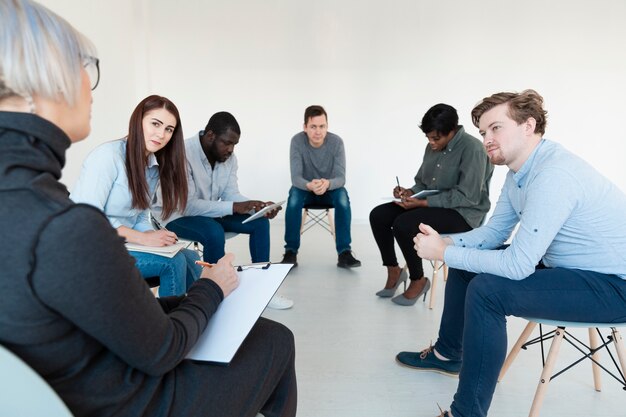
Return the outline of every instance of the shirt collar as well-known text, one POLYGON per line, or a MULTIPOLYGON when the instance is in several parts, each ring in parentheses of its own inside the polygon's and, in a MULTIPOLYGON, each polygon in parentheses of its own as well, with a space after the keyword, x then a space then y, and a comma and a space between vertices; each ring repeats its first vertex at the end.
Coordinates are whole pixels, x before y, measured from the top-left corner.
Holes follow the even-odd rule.
POLYGON ((148 168, 151 168, 159 165, 156 157, 154 153, 150 153, 148 157, 148 168))
POLYGON ((447 145, 445 150, 449 151, 451 152, 456 145, 460 139, 459 139, 465 132, 463 125, 459 125, 459 128, 453 137, 447 145))
POLYGON ((512 176, 514 180, 518 186, 522 186, 525 178, 532 168, 535 160, 541 149, 546 139, 541 139, 541 140, 519 170, 512 176))

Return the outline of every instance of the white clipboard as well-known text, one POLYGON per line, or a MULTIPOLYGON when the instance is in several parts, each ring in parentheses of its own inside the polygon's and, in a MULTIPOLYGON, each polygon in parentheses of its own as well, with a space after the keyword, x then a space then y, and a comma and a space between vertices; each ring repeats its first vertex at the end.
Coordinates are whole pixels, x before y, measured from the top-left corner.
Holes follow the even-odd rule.
POLYGON ((250 267, 238 273, 240 280, 239 286, 221 302, 217 310, 210 320, 206 328, 195 345, 185 358, 189 359, 217 363, 227 365, 233 358, 242 343, 293 266, 292 264, 270 264, 269 268, 263 269, 254 267, 250 267))
POLYGON ((249 222, 261 217, 266 213, 278 207, 282 206, 285 202, 287 200, 284 200, 265 207, 252 215, 248 218, 243 221, 242 220, 242 224, 249 222))

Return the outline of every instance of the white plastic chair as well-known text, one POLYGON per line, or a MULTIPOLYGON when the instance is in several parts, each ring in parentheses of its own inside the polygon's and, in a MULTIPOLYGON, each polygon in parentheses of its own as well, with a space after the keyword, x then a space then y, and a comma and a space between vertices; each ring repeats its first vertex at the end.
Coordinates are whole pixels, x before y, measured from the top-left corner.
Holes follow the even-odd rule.
POLYGON ((591 360, 594 380, 594 386, 597 392, 601 390, 601 369, 606 372, 623 385, 626 391, 626 381, 624 374, 626 367, 626 348, 617 327, 625 327, 626 323, 596 323, 570 322, 531 318, 526 318, 529 322, 508 355, 502 367, 498 381, 503 379, 508 369, 520 351, 530 345, 541 342, 543 353, 543 340, 552 339, 550 349, 547 357, 544 361, 544 365, 532 405, 530 410, 529 417, 538 417, 550 381, 585 359, 591 360), (577 349, 584 355, 582 357, 554 375, 552 374, 557 360, 561 344, 564 340, 577 349), (587 328, 589 335, 589 347, 585 344, 567 332, 565 328, 587 328), (605 349, 612 361, 616 369, 617 375, 610 371, 599 362, 599 353, 601 349, 605 349), (540 334, 537 338, 527 341, 538 323, 540 327, 540 334), (605 340, 600 333, 600 328, 611 328, 611 333, 605 340), (542 330, 542 325, 555 326, 555 330, 544 334, 542 330), (619 361, 619 365, 608 347, 613 342, 619 361))
POLYGON ((40 416, 53 417, 72 417, 72 413, 45 380, 17 356, 0 344, 0 412, 1 416, 22 417, 40 416))

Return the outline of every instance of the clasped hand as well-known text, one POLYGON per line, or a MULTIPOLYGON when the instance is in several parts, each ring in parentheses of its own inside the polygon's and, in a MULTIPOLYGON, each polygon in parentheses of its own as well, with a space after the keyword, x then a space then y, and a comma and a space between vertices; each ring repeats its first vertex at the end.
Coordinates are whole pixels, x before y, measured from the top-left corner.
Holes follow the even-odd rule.
POLYGON ((306 184, 307 189, 317 195, 322 195, 329 189, 330 185, 330 181, 322 178, 323 179, 314 179, 308 183, 306 184))
POLYGON ((413 240, 415 244, 414 248, 420 258, 430 260, 436 260, 443 261, 445 250, 448 244, 431 226, 421 223, 419 226, 420 233, 417 234, 413 240))

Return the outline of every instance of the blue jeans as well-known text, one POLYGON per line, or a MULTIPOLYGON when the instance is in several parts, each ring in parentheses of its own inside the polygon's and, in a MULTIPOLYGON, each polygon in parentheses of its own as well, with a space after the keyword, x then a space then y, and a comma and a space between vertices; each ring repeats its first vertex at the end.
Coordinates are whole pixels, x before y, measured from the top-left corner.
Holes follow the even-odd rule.
POLYGON ((213 218, 202 216, 196 216, 182 217, 167 224, 168 229, 184 239, 195 241, 201 243, 203 247, 203 260, 210 263, 214 263, 224 256, 225 232, 243 233, 250 235, 249 246, 252 262, 268 262, 270 253, 269 220, 265 218, 260 218, 244 224, 241 222, 250 216, 246 214, 234 214, 218 218, 213 218))
POLYGON ((608 275, 589 271, 558 268, 537 270, 525 279, 517 281, 486 273, 477 274, 450 268, 445 292, 445 301, 436 349, 442 355, 453 360, 462 360, 458 387, 451 408, 454 417, 481 417, 487 415, 499 373, 507 352, 506 316, 531 317, 569 321, 596 322, 626 322, 626 281, 614 275, 608 275))
POLYGON ((317 203, 320 204, 329 204, 333 206, 335 211, 335 227, 336 245, 337 253, 341 253, 347 250, 351 250, 351 233, 350 229, 351 219, 351 211, 348 193, 344 187, 333 190, 329 190, 324 194, 319 196, 309 191, 300 189, 292 186, 289 192, 285 216, 285 249, 292 252, 297 253, 300 246, 300 233, 302 218, 302 211, 305 204, 317 203))
POLYGON ((161 297, 179 295, 184 294, 191 284, 200 277, 201 267, 195 264, 195 261, 199 259, 197 254, 191 250, 183 249, 172 258, 169 258, 149 253, 133 251, 128 251, 136 259, 136 266, 139 270, 144 278, 153 277, 160 277, 159 296, 161 297))

